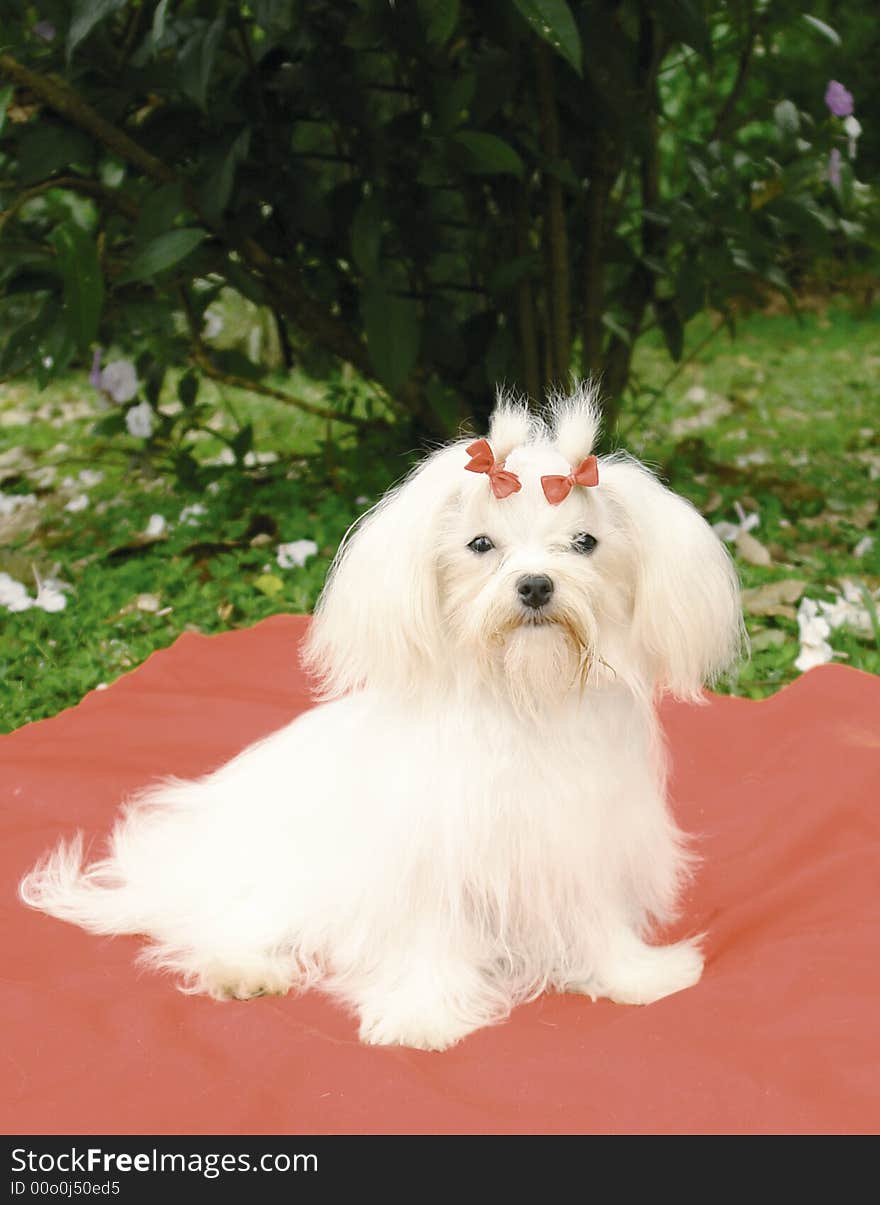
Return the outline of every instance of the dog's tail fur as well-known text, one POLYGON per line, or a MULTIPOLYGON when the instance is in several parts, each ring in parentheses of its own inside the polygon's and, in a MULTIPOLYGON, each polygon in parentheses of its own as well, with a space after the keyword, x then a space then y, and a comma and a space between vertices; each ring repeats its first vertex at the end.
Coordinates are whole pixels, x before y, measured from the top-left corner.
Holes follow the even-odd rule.
POLYGON ((78 833, 69 841, 60 843, 45 855, 22 880, 19 886, 19 896, 26 905, 99 934, 135 933, 140 931, 139 919, 132 904, 131 894, 122 884, 114 884, 107 872, 106 863, 98 862, 86 867, 82 833, 78 833))

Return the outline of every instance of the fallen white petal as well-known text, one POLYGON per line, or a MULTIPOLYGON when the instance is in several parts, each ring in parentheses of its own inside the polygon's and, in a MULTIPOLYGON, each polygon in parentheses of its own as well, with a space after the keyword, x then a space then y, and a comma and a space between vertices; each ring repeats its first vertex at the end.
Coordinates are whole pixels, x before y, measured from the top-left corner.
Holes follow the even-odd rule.
POLYGON ((313 540, 304 539, 279 545, 276 554, 276 560, 279 567, 283 569, 289 569, 295 567, 303 567, 308 558, 317 554, 318 550, 317 544, 313 540))
POLYGON ((720 539, 726 542, 733 542, 739 534, 741 529, 739 525, 726 521, 720 521, 713 524, 713 529, 720 539))
POLYGON ((849 579, 843 578, 840 582, 842 592, 844 597, 848 602, 861 606, 863 605, 863 594, 861 588, 849 579))
POLYGON ((674 437, 679 438, 714 425, 719 419, 727 416, 731 411, 732 407, 730 402, 723 398, 716 398, 694 415, 679 418, 672 421, 669 430, 674 437))
POLYGON ((734 507, 737 517, 737 522, 733 523, 723 520, 713 524, 713 529, 719 538, 727 542, 734 542, 740 534, 750 532, 760 525, 760 516, 757 512, 747 513, 742 506, 739 501, 734 501, 734 507))
POLYGON ((823 642, 819 645, 803 646, 794 664, 800 672, 804 672, 819 665, 830 662, 833 658, 833 650, 827 642, 823 642))
POLYGON ((853 582, 847 579, 841 579, 842 592, 831 602, 820 600, 817 605, 820 613, 832 630, 844 626, 857 635, 870 637, 873 633, 873 624, 861 589, 853 582))
POLYGON ((54 482, 57 475, 57 468, 53 465, 49 465, 34 470, 29 475, 32 481, 40 488, 44 489, 50 487, 54 482))
POLYGON ((830 635, 830 626, 827 619, 822 615, 818 601, 804 595, 797 610, 797 619, 799 630, 799 636, 802 643, 811 644, 819 644, 830 635))
POLYGON ((75 496, 68 501, 63 510, 74 513, 81 511, 87 508, 89 504, 89 499, 88 495, 83 493, 75 496))
POLYGON ((747 513, 738 500, 734 502, 734 508, 737 514, 742 531, 748 532, 760 525, 760 517, 757 512, 747 513))
POLYGON ((3 412, 0 416, 0 426, 6 427, 20 425, 25 425, 30 422, 32 416, 30 412, 21 408, 13 408, 3 412))
POLYGON ((59 590, 55 588, 47 581, 42 584, 36 597, 34 605, 46 612, 57 612, 63 610, 66 606, 66 599, 64 594, 59 590))
POLYGON ((833 660, 834 652, 828 640, 832 626, 824 610, 830 605, 805 596, 801 601, 797 614, 801 650, 795 662, 795 668, 802 672, 833 660))
POLYGON ((6 517, 13 514, 18 510, 24 507, 36 504, 37 500, 36 495, 32 494, 5 494, 0 491, 0 517, 6 517))
POLYGON ((168 525, 166 520, 162 514, 151 514, 143 535, 153 538, 156 538, 162 535, 167 531, 168 525))
POLYGON ((739 455, 735 457, 735 464, 739 467, 743 468, 755 465, 763 465, 768 463, 770 458, 767 452, 761 448, 747 453, 739 455))
POLYGON ((13 446, 0 454, 0 471, 7 476, 30 470, 33 466, 34 462, 31 456, 24 449, 17 445, 13 446))
POLYGON ((5 572, 0 572, 0 605, 4 606, 9 612, 21 612, 29 609, 34 605, 34 601, 30 596, 25 586, 5 572))
MULTIPOLYGON (((798 608, 798 632, 800 639, 800 651, 793 667, 803 673, 819 665, 824 665, 834 657, 834 650, 827 640, 834 628, 839 628, 841 624, 853 625, 854 612, 859 610, 843 597, 831 602, 803 597, 798 608)), ((868 618, 866 610, 864 617, 868 618)))
POLYGON ((183 508, 180 513, 179 518, 179 522, 192 526, 198 525, 201 517, 207 513, 206 507, 198 503, 194 503, 183 508))
POLYGON ((58 418, 52 420, 51 425, 57 427, 79 419, 91 417, 98 412, 95 406, 84 401, 69 403, 62 403, 57 407, 58 418))

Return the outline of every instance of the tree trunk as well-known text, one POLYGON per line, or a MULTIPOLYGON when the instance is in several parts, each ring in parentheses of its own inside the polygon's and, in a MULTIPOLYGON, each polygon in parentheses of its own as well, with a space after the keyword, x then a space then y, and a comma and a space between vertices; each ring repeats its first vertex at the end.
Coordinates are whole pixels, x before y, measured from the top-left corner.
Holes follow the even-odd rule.
MULTIPOLYGON (((543 180, 545 195, 545 237, 547 241, 547 267, 546 294, 548 301, 548 337, 552 348, 547 362, 551 375, 546 384, 567 384, 571 355, 571 309, 569 253, 562 183, 556 176, 545 171, 543 180)), ((555 94, 553 52, 542 40, 536 47, 539 115, 542 150, 550 160, 559 161, 561 156, 559 128, 555 94)))

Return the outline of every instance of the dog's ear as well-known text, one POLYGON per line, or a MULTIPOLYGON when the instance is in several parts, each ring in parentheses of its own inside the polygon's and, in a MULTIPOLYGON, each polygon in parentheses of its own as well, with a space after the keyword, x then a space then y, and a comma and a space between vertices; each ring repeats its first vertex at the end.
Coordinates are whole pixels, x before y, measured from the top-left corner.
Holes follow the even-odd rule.
POLYGON ((693 505, 662 486, 648 470, 627 456, 617 455, 601 460, 599 471, 600 486, 614 505, 631 545, 635 568, 632 634, 637 654, 656 686, 684 699, 699 700, 703 683, 711 681, 740 656, 745 642, 738 579, 727 550, 693 505))
POLYGON ((338 552, 319 602, 302 655, 306 667, 322 681, 324 697, 334 697, 365 685, 381 685, 402 693, 423 677, 433 661, 442 657, 436 556, 441 520, 463 486, 466 442, 451 445, 433 454, 349 530, 338 552))

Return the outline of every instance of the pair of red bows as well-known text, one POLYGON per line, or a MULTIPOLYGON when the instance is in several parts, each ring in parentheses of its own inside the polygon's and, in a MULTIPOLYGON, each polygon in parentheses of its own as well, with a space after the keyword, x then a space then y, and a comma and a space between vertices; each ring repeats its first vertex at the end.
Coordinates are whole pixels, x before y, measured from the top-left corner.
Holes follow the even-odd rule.
MULTIPOLYGON (((487 440, 481 438, 466 449, 472 460, 465 466, 468 471, 485 474, 489 477, 490 487, 495 497, 501 499, 521 490, 521 483, 516 474, 504 469, 503 462, 497 462, 487 440)), ((547 475, 541 477, 541 485, 548 502, 552 505, 558 505, 565 499, 575 485, 589 487, 598 485, 598 462, 595 455, 590 455, 567 475, 547 475)))

